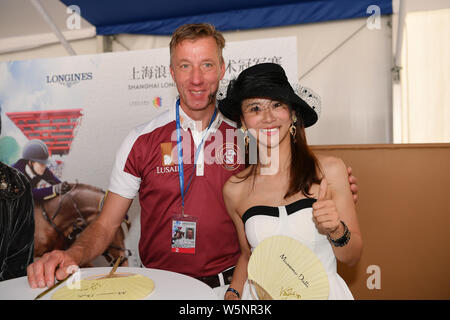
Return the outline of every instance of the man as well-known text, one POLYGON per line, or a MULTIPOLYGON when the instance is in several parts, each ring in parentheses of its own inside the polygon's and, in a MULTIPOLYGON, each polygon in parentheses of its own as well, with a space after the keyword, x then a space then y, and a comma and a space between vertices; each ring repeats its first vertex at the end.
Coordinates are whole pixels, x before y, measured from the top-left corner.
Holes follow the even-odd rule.
MULTIPOLYGON (((34 243, 34 214, 32 193, 30 184, 25 176, 19 171, 0 162, 0 281, 6 280, 26 275, 26 268, 33 261, 34 243)), ((1 115, 0 117, 0 133, 1 131, 1 115)))
POLYGON ((139 254, 145 267, 175 271, 198 278, 212 287, 218 287, 229 283, 240 252, 235 228, 226 211, 222 196, 222 187, 229 177, 241 170, 243 166, 226 166, 222 163, 205 161, 203 154, 215 143, 209 136, 214 133, 221 133, 224 138, 227 130, 234 130, 235 124, 216 111, 216 92, 225 72, 225 66, 222 53, 225 43, 223 36, 210 25, 206 24, 181 25, 174 33, 170 45, 170 69, 179 93, 179 99, 175 106, 146 124, 135 128, 126 138, 118 152, 112 174, 109 192, 102 211, 97 220, 90 225, 67 251, 54 251, 44 256, 28 268, 28 279, 31 287, 44 287, 53 285, 55 272, 57 280, 67 277, 67 267, 74 264, 79 265, 91 260, 105 250, 128 210, 134 197, 139 193, 141 208, 141 236, 139 244, 139 254), (174 239, 174 235, 185 232, 191 228, 194 239, 181 246, 174 239))

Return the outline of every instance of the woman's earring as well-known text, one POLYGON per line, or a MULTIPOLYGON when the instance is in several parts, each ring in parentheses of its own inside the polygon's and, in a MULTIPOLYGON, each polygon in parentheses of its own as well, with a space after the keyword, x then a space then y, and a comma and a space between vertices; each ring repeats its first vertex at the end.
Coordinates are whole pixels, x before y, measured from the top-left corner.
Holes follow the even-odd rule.
POLYGON ((296 127, 294 123, 292 123, 289 129, 290 134, 292 135, 293 141, 295 144, 296 140, 296 127))
POLYGON ((246 128, 244 124, 242 124, 242 127, 240 129, 244 135, 244 141, 246 149, 247 150, 249 143, 248 129, 246 128))
POLYGON ((244 135, 244 140, 246 149, 248 148, 249 142, 248 130, 246 128, 245 130, 242 128, 244 135))
POLYGON ((297 119, 295 115, 294 114, 292 121, 293 119, 293 122, 290 127, 289 130, 289 131, 292 136, 292 140, 294 144, 296 141, 296 125, 297 119))

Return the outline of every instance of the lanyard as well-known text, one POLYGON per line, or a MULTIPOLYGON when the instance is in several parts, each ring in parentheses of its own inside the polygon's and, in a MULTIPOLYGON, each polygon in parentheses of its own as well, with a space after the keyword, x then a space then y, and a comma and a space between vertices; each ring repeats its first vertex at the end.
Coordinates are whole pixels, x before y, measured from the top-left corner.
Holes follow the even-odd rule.
POLYGON ((189 179, 188 184, 185 191, 184 186, 184 176, 183 159, 182 144, 181 140, 180 117, 179 112, 180 102, 179 98, 176 103, 176 122, 177 142, 178 164, 178 168, 179 168, 178 172, 179 176, 180 186, 182 201, 182 213, 184 216, 184 197, 188 190, 193 177, 193 175, 196 169, 197 160, 199 153, 205 137, 206 137, 211 126, 216 116, 217 112, 217 108, 216 108, 205 133, 195 153, 194 162, 194 169, 189 179))

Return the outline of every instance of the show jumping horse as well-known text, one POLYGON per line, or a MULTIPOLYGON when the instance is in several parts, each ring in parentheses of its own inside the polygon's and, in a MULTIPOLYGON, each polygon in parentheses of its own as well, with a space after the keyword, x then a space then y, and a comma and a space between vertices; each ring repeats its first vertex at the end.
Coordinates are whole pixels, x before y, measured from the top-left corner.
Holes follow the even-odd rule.
MULTIPOLYGON (((35 214, 35 235, 34 254, 35 258, 40 257, 47 252, 54 250, 65 250, 75 241, 79 233, 85 229, 97 216, 101 210, 105 196, 105 191, 90 185, 76 183, 70 185, 70 191, 62 195, 58 195, 51 199, 40 202, 36 202, 34 206, 35 214)), ((123 257, 121 266, 128 266, 127 258, 131 252, 124 247, 124 232, 122 228, 119 228, 115 235, 113 240, 110 245, 103 254, 108 263, 112 265, 119 256, 123 257)), ((128 230, 130 224, 125 220, 128 230)))

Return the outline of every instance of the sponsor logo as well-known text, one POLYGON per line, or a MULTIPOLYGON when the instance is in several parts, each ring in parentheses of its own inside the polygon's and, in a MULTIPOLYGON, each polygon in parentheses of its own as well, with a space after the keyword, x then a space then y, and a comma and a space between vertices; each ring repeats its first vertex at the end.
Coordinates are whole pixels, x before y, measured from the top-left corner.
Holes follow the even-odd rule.
POLYGON ((173 146, 172 142, 166 142, 160 144, 162 159, 162 166, 173 166, 176 164, 173 162, 172 153, 173 146))
POLYGON ((215 153, 217 163, 220 164, 226 169, 231 171, 236 169, 239 165, 241 163, 239 160, 239 148, 236 144, 232 143, 224 143, 216 149, 216 155, 215 153))
POLYGON ((47 84, 51 84, 56 83, 63 85, 69 88, 74 85, 77 84, 82 81, 91 80, 93 79, 93 75, 92 72, 86 72, 82 73, 60 74, 46 75, 46 80, 47 84))
POLYGON ((162 98, 160 97, 155 97, 153 100, 153 106, 158 108, 161 107, 162 103, 162 98))
POLYGON ((161 154, 161 166, 156 167, 156 173, 159 174, 178 172, 178 167, 175 163, 174 164, 172 150, 173 152, 173 143, 171 142, 165 142, 160 144, 161 154))
POLYGON ((156 167, 156 172, 157 174, 172 173, 178 172, 178 166, 173 166, 171 167, 156 167))

